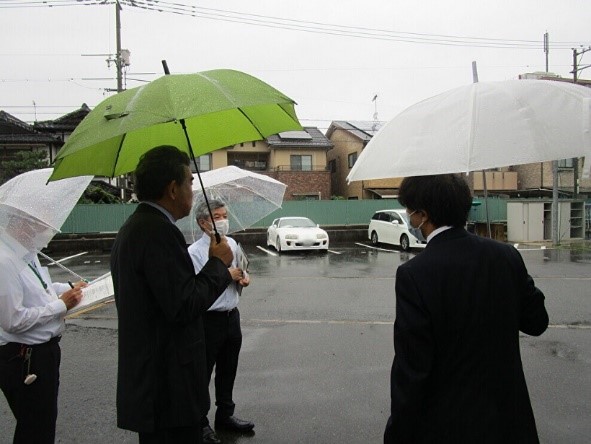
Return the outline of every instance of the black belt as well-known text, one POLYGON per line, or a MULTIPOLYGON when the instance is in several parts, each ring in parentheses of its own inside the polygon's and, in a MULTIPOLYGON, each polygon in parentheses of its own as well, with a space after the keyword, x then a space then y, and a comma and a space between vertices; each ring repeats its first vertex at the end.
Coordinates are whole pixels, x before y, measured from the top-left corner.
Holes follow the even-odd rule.
POLYGON ((59 343, 61 339, 61 335, 52 338, 48 341, 44 343, 36 344, 25 344, 13 342, 8 343, 4 345, 0 346, 0 355, 7 356, 11 356, 16 355, 21 353, 21 350, 28 348, 40 348, 59 343))
POLYGON ((233 309, 225 311, 207 311, 206 313, 207 315, 220 316, 229 316, 233 314, 233 313, 237 311, 237 308, 233 308, 233 309))

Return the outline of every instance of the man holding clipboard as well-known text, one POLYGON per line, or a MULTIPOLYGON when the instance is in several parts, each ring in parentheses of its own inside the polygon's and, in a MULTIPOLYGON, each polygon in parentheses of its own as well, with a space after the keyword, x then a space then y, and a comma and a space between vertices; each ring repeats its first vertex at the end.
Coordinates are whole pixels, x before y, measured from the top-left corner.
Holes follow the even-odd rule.
MULTIPOLYGON (((227 237, 228 243, 235 257, 229 269, 233 281, 203 316, 205 334, 208 384, 215 365, 216 369, 215 382, 216 411, 215 428, 241 433, 251 432, 255 425, 251 422, 239 419, 234 416, 235 406, 232 395, 242 341, 238 304, 242 289, 250 284, 250 279, 247 272, 248 260, 240 245, 233 238, 227 237)), ((205 264, 210 242, 210 233, 214 223, 219 234, 225 236, 229 229, 228 213, 223 201, 212 199, 209 203, 213 217, 212 222, 206 203, 202 202, 197 205, 195 217, 197 223, 203 232, 203 236, 189 247, 189 252, 197 274, 205 264)), ((203 436, 203 443, 217 443, 221 442, 211 427, 207 416, 211 403, 210 399, 204 409, 202 420, 203 436)))

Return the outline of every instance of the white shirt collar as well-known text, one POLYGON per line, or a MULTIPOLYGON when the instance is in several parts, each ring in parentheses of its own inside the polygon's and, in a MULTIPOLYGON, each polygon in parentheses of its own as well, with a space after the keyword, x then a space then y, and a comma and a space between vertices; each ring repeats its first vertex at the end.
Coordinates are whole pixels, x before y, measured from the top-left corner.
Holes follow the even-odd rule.
POLYGON ((144 203, 149 205, 159 210, 164 214, 165 214, 170 221, 175 225, 176 221, 170 212, 163 207, 154 202, 148 201, 141 201, 141 203, 144 203))
POLYGON ((431 232, 427 238, 427 243, 433 238, 437 235, 447 230, 452 228, 452 226, 441 226, 431 232))

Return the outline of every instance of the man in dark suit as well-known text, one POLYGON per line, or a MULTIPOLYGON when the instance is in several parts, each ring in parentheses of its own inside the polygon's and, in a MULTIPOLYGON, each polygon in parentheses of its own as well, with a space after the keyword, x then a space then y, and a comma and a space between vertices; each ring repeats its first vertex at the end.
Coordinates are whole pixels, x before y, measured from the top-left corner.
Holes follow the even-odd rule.
POLYGON ((183 235, 175 225, 175 221, 189 214, 192 203, 192 176, 187 155, 174 147, 160 146, 146 153, 140 160, 135 173, 135 191, 141 203, 120 230, 115 241, 111 256, 111 266, 118 316, 119 351, 117 397, 117 424, 121 428, 139 432, 139 443, 201 443, 201 410, 207 395, 206 355, 201 314, 206 311, 232 281, 228 268, 233 256, 225 238, 219 243, 212 239, 209 253, 210 259, 199 274, 195 274, 183 235))
POLYGON ((464 228, 472 200, 469 188, 461 176, 448 174, 433 176, 411 177, 404 179, 399 190, 399 202, 407 208, 411 225, 420 229, 428 242, 424 251, 398 268, 396 276, 396 317, 394 327, 394 343, 395 355, 391 373, 391 413, 384 436, 384 443, 523 443, 538 442, 537 431, 522 366, 519 343, 519 331, 536 337, 546 330, 548 323, 543 294, 534 284, 518 251, 509 245, 470 234, 464 228))

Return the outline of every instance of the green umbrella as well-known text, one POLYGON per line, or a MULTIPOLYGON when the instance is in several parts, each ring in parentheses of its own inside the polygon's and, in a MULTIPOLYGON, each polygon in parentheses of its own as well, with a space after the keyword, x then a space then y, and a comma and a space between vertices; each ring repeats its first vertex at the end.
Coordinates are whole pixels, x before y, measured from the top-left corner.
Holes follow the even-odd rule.
POLYGON ((182 75, 166 75, 145 85, 119 93, 105 100, 95 107, 77 127, 57 155, 51 180, 83 175, 95 175, 113 177, 134 171, 142 154, 154 147, 161 145, 173 145, 188 153, 193 159, 197 156, 242 142, 260 140, 270 135, 285 131, 302 129, 294 109, 295 102, 277 90, 253 76, 235 70, 213 70, 199 73, 182 75))

